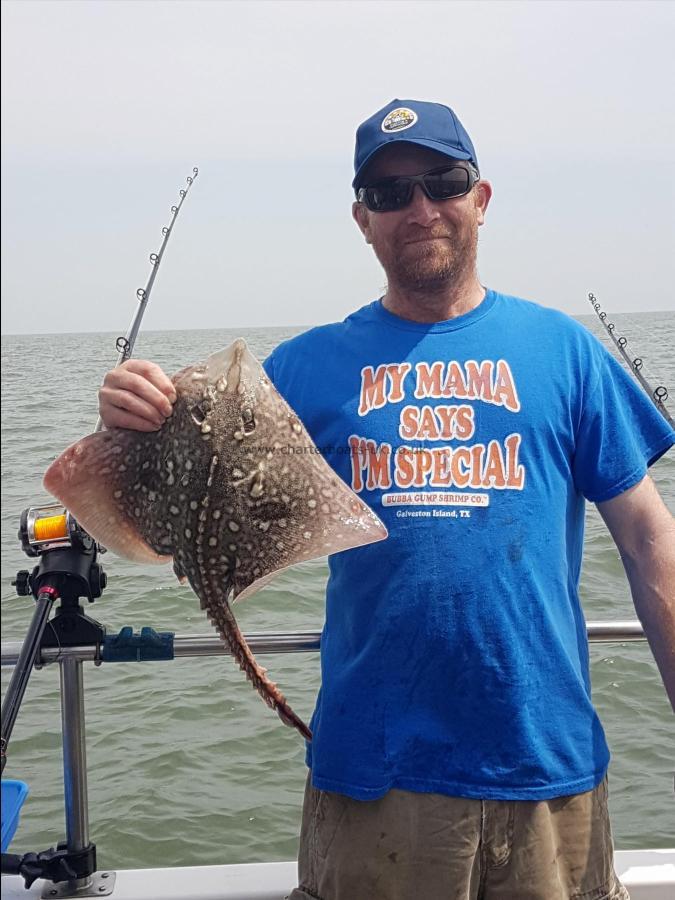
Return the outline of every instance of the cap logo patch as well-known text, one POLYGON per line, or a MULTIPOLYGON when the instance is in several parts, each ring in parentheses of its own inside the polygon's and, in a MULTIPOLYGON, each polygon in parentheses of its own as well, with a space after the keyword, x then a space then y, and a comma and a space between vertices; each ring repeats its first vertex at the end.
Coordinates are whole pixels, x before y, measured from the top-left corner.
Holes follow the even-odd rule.
POLYGON ((386 133, 398 132, 411 127, 417 122, 418 118, 417 114, 413 110, 403 107, 390 111, 381 123, 381 130, 386 133))

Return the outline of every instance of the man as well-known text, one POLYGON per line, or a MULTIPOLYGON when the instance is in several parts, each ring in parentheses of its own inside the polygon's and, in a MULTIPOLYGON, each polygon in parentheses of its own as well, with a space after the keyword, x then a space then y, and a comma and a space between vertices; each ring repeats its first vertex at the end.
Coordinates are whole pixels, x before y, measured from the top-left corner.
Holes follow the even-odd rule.
MULTIPOLYGON (((617 363, 588 332, 563 314, 483 288, 476 273, 477 235, 491 198, 491 186, 480 177, 474 145, 452 110, 439 104, 396 99, 361 125, 356 135, 354 219, 388 275, 386 294, 338 324, 316 328, 278 347, 264 366, 340 476, 384 519, 389 540, 332 556, 321 650, 322 680, 306 758, 310 769, 303 812, 298 885, 292 900, 442 900, 545 900, 627 898, 614 873, 605 781, 609 756, 601 724, 591 704, 587 642, 578 596, 585 498, 596 502, 619 548, 641 619, 673 705, 675 697, 675 525, 645 470, 674 443, 675 434, 617 363)), ((100 397, 101 415, 107 425, 156 429, 171 412, 171 383, 153 364, 133 360, 106 376, 100 397)))

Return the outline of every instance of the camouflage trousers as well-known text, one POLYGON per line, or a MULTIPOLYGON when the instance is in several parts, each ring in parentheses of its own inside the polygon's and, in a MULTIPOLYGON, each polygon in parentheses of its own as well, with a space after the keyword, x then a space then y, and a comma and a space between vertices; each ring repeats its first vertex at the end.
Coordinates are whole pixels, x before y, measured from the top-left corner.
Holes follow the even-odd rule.
POLYGON ((614 872, 612 839, 607 804, 607 779, 592 791, 546 801, 485 801, 393 790, 377 801, 360 801, 312 787, 308 777, 304 803, 299 859, 299 885, 287 900, 629 900, 629 894, 614 872))

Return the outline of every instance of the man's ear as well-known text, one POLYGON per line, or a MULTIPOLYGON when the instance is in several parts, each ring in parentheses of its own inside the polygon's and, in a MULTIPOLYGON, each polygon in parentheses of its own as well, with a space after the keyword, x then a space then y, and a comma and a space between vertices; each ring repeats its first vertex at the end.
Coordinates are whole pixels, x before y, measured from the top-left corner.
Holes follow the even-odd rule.
POLYGON ((484 224, 486 211, 493 193, 491 183, 482 179, 475 185, 475 200, 477 212, 477 217, 478 225, 484 224))
POLYGON ((352 215, 361 232, 364 236, 366 243, 371 244, 370 231, 370 222, 368 209, 361 203, 355 200, 352 206, 352 215))

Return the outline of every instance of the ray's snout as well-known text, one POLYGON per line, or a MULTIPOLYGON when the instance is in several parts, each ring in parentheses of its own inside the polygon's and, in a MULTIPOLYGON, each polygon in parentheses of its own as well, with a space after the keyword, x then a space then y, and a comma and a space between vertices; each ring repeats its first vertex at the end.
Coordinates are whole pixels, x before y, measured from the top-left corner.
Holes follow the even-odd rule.
POLYGON ((206 359, 205 372, 209 383, 214 383, 224 378, 227 393, 241 393, 250 382, 253 375, 258 372, 259 367, 256 360, 249 351, 244 339, 237 339, 234 343, 224 349, 213 354, 206 359))
POLYGON ((246 393, 256 384, 260 377, 260 365, 250 352, 244 339, 237 339, 231 345, 209 356, 203 363, 187 367, 174 375, 173 382, 178 392, 191 396, 202 393, 207 385, 217 388, 219 393, 233 395, 246 393))

